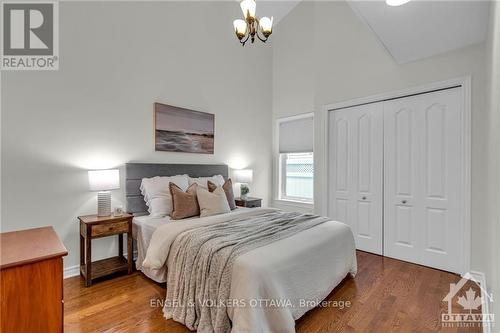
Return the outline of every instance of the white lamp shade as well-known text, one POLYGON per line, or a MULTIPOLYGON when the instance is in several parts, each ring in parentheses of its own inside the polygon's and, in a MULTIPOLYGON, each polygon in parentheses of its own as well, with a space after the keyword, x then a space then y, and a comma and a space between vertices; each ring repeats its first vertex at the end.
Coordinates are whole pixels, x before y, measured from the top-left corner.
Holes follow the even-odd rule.
POLYGON ((116 189, 120 189, 119 170, 117 169, 110 170, 94 170, 88 171, 89 187, 91 191, 104 191, 116 189))
POLYGON ((256 4, 254 0, 242 0, 240 4, 241 9, 246 20, 248 20, 250 17, 252 20, 255 19, 256 11, 256 4))
POLYGON ((233 24, 235 31, 236 34, 243 37, 246 33, 247 28, 247 24, 244 20, 238 19, 236 20, 234 20, 233 24))
POLYGON ((234 170, 234 181, 237 183, 251 183, 253 180, 253 170, 251 169, 242 169, 238 170, 234 170))
POLYGON ((263 32, 267 33, 271 33, 272 32, 273 22, 273 17, 269 18, 270 17, 262 17, 259 22, 260 25, 263 32))

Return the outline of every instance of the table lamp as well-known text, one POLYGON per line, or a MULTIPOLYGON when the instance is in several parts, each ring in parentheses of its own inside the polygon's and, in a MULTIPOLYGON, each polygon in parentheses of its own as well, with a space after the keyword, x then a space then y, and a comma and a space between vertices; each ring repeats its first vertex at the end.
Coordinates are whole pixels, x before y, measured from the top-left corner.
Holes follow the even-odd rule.
POLYGON ((110 170, 92 170, 88 171, 89 187, 91 191, 98 191, 97 197, 98 207, 98 216, 111 216, 111 194, 110 190, 118 189, 120 188, 119 171, 118 169, 112 169, 110 170))

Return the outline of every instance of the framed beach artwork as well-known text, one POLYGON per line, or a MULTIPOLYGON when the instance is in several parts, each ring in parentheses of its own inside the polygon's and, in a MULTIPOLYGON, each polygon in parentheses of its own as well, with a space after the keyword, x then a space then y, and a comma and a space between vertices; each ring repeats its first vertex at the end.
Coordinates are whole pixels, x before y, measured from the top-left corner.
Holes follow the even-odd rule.
POLYGON ((211 114, 158 103, 154 103, 154 110, 155 140, 155 151, 180 152, 210 154, 214 154, 214 129, 215 115, 211 114))

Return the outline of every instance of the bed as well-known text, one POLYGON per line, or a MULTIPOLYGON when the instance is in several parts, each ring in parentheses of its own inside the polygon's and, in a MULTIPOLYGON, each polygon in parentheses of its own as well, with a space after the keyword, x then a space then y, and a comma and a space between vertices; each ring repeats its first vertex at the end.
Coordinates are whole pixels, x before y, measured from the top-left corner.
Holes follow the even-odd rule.
MULTIPOLYGON (((295 320, 316 306, 349 274, 355 275, 357 269, 354 240, 350 228, 345 224, 324 219, 321 223, 292 235, 253 249, 237 257, 232 267, 229 285, 229 299, 239 303, 225 306, 223 310, 231 321, 231 332, 295 332, 295 320)), ((170 251, 177 238, 188 230, 194 230, 235 221, 249 220, 274 214, 277 210, 269 208, 237 209, 230 213, 202 218, 192 218, 173 222, 169 217, 153 218, 145 215, 146 207, 139 189, 141 179, 156 176, 168 176, 186 173, 193 177, 201 177, 221 174, 224 178, 228 178, 228 167, 224 165, 207 165, 155 164, 129 163, 126 167, 126 190, 127 210, 136 215, 134 219, 134 235, 137 242, 137 268, 154 281, 163 282, 168 280, 168 267, 174 268, 170 251), (162 264, 150 264, 156 260, 162 264)), ((184 323, 188 328, 193 329, 192 325, 184 323)), ((167 294, 170 288, 167 282, 167 294)))

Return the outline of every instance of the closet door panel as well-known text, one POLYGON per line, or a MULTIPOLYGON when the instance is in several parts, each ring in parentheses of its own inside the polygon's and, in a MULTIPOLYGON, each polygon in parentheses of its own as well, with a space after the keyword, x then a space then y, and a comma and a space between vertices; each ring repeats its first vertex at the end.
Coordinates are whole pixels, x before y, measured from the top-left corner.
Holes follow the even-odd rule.
POLYGON ((420 95, 422 121, 424 125, 422 132, 422 157, 421 161, 423 194, 422 203, 424 214, 423 246, 420 260, 426 265, 451 271, 459 272, 461 268, 461 251, 460 247, 463 241, 461 206, 460 208, 462 181, 461 177, 463 165, 461 154, 462 140, 461 123, 462 107, 460 101, 460 88, 420 95))
POLYGON ((463 161, 461 155, 462 142, 461 121, 462 110, 460 100, 461 93, 459 88, 450 89, 386 102, 384 110, 384 254, 388 256, 454 272, 461 272, 461 246, 463 239, 463 223, 460 204, 462 198, 462 175, 463 161))
POLYGON ((372 123, 374 115, 368 114, 370 113, 366 111, 356 114, 356 128, 358 152, 357 174, 358 191, 362 192, 369 193, 372 188, 371 179, 372 163, 371 165, 372 150, 377 148, 372 146, 372 123))
POLYGON ((335 158, 336 168, 335 177, 336 187, 337 193, 342 196, 347 195, 350 181, 349 176, 350 173, 349 170, 350 163, 349 158, 349 125, 347 115, 340 115, 335 121, 334 125, 336 132, 335 143, 336 160, 335 158))
POLYGON ((446 111, 447 107, 441 103, 437 103, 429 105, 424 101, 424 127, 423 158, 422 169, 425 182, 424 199, 425 219, 424 228, 425 226, 424 239, 424 251, 429 251, 435 254, 446 254, 448 249, 446 238, 447 220, 447 192, 446 161, 448 153, 446 152, 447 130, 446 126, 447 118, 446 111))
POLYGON ((353 134, 352 138, 353 146, 351 150, 352 154, 352 165, 354 169, 352 182, 354 195, 352 199, 354 211, 353 214, 357 223, 357 232, 356 236, 359 249, 379 254, 382 254, 382 180, 383 132, 383 107, 382 103, 375 103, 357 107, 351 114, 352 118, 353 134))
POLYGON ((418 120, 418 108, 415 98, 406 98, 385 102, 384 107, 384 255, 412 262, 418 255, 420 244, 418 235, 419 229, 419 215, 417 199, 418 195, 418 173, 417 169, 418 159, 418 148, 416 137, 419 129, 418 120))
POLYGON ((350 181, 350 158, 348 153, 350 148, 349 143, 349 120, 346 114, 338 114, 334 115, 332 111, 330 119, 330 142, 329 146, 330 150, 329 154, 330 158, 329 164, 330 184, 331 191, 329 201, 329 216, 338 221, 351 225, 349 210, 349 190, 351 186, 350 181))
POLYGON ((357 248, 365 251, 382 254, 382 181, 383 129, 383 111, 382 104, 378 103, 330 112, 330 173, 331 185, 330 212, 332 217, 350 225, 355 237, 357 248))
POLYGON ((350 224, 348 220, 348 200, 343 198, 336 198, 335 201, 335 205, 333 211, 335 212, 332 217, 336 220, 342 222, 349 224, 350 224))
POLYGON ((414 184, 412 184, 414 165, 416 161, 414 154, 416 150, 411 138, 415 131, 415 110, 404 106, 395 111, 394 117, 394 134, 395 154, 394 159, 396 174, 396 194, 399 196, 405 196, 410 197, 413 192, 414 184))
POLYGON ((396 222, 394 226, 395 230, 395 241, 398 246, 403 246, 412 248, 416 245, 414 239, 412 236, 412 228, 414 225, 413 208, 408 206, 396 205, 395 208, 395 218, 396 222))

